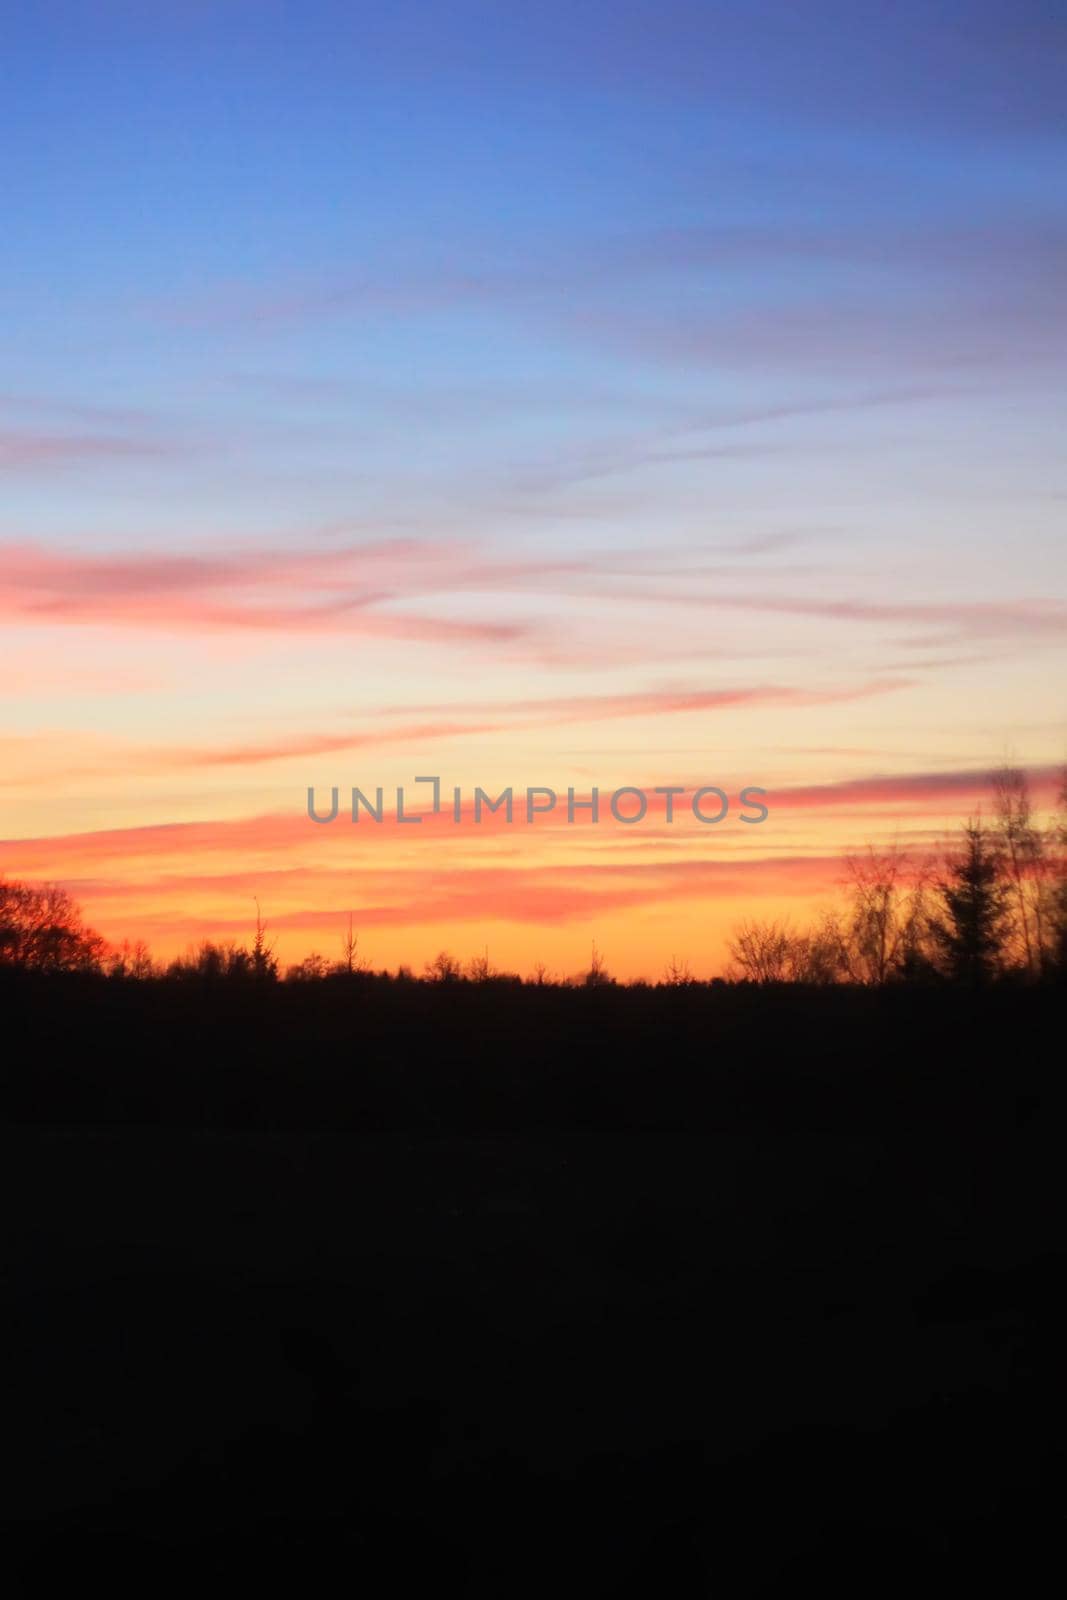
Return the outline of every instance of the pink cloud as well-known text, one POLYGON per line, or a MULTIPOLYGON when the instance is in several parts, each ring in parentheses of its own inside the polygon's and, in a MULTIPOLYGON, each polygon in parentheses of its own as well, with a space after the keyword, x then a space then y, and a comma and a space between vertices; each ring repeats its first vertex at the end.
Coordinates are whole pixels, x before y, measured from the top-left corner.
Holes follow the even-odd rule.
POLYGON ((659 596, 677 604, 773 613, 843 623, 875 623, 933 625, 967 637, 979 638, 1031 636, 1035 632, 1061 641, 1067 634, 1067 602, 1057 599, 1023 598, 994 602, 901 603, 870 601, 861 598, 811 599, 770 594, 747 595, 677 593, 659 596))
POLYGON ((373 637, 450 643, 511 641, 526 634, 523 623, 407 614, 380 609, 391 602, 456 587, 446 574, 457 558, 457 547, 398 540, 338 549, 287 552, 244 549, 223 556, 131 554, 126 556, 62 555, 33 546, 8 547, 0 561, 0 612, 15 620, 161 627, 186 630, 346 631, 373 637))
MULTIPOLYGON (((829 892, 841 876, 839 856, 812 854, 733 861, 691 860, 676 862, 581 863, 573 866, 485 867, 470 865, 448 872, 430 864, 361 873, 357 913, 361 929, 411 926, 447 922, 531 922, 550 926, 662 903, 747 897, 807 897, 829 892)), ((294 885, 323 901, 337 900, 337 874, 333 871, 250 868, 242 872, 172 874, 145 882, 85 878, 65 880, 87 907, 116 912, 121 905, 147 933, 246 934, 249 914, 153 910, 153 903, 187 902, 191 897, 240 904, 258 897, 275 905, 291 896, 294 885)), ((337 928, 339 909, 321 905, 281 908, 270 916, 271 930, 278 933, 337 928)))
POLYGON ((327 755, 392 743, 429 742, 456 737, 479 736, 525 728, 636 717, 691 714, 758 706, 815 706, 866 698, 908 686, 904 680, 887 680, 839 690, 806 689, 795 686, 762 685, 700 690, 669 690, 595 696, 563 696, 544 699, 478 703, 442 709, 466 709, 473 717, 495 712, 500 720, 454 721, 445 720, 397 725, 353 733, 309 734, 239 746, 177 750, 161 753, 159 758, 165 765, 251 765, 299 756, 327 755))
MULTIPOLYGON (((172 823, 0 841, 4 872, 14 876, 41 877, 94 871, 93 863, 159 861, 174 857, 188 859, 203 854, 254 852, 272 854, 301 846, 324 851, 341 836, 352 847, 372 846, 389 836, 411 840, 417 829, 396 823, 391 807, 394 796, 388 792, 383 823, 347 822, 347 790, 341 785, 341 805, 337 822, 318 827, 307 819, 302 791, 294 812, 241 818, 172 823)), ((926 807, 933 818, 949 812, 966 815, 967 808, 990 799, 990 770, 974 769, 878 776, 810 786, 766 785, 771 816, 792 812, 840 814, 851 809, 863 820, 873 807, 901 806, 926 807)), ((472 796, 465 794, 460 826, 452 822, 448 791, 442 795, 443 809, 436 817, 429 811, 430 791, 413 787, 407 791, 408 808, 423 815, 423 828, 441 841, 470 842, 505 830, 521 841, 526 835, 500 813, 483 812, 481 823, 474 827, 472 796)), ((1061 777, 1058 766, 1038 766, 1027 769, 1036 804, 1053 800, 1061 777)), ((568 828, 564 790, 555 812, 538 817, 530 832, 568 828)), ((647 822, 653 826, 665 817, 667 799, 646 783, 647 822)), ((605 792, 601 797, 603 823, 590 837, 603 837, 613 826, 605 792)), ((515 790, 515 816, 523 817, 523 793, 515 790)), ((684 815, 686 796, 676 799, 676 815, 684 815)), ((723 777, 722 786, 732 798, 738 789, 723 777)), ((645 838, 643 830, 625 830, 626 838, 645 838)), ((329 801, 325 788, 316 795, 320 808, 329 801)), ((681 837, 681 827, 675 822, 670 837, 681 837)), ((701 831, 700 837, 713 837, 710 829, 701 831)), ((688 795, 698 785, 688 783, 688 795)))
MULTIPOLYGON (((997 638, 1060 639, 1067 633, 1067 603, 1056 599, 1022 597, 986 602, 894 602, 852 597, 830 599, 768 593, 732 593, 711 579, 743 575, 736 569, 708 568, 693 551, 662 552, 651 568, 646 557, 587 555, 553 559, 492 557, 465 540, 397 539, 286 549, 244 546, 217 554, 93 553, 59 552, 32 545, 7 546, 0 554, 0 614, 14 621, 164 628, 180 631, 346 632, 385 639, 496 644, 538 640, 571 664, 633 655, 632 633, 610 609, 661 604, 788 615, 823 622, 920 627, 974 640, 997 638), (597 601, 603 624, 584 638, 568 633, 563 643, 554 624, 481 615, 465 616, 426 614, 429 597, 500 594, 564 594, 597 601), (686 589, 656 587, 654 579, 687 578, 686 589)), ((664 627, 639 646, 645 656, 677 645, 678 628, 664 627)))
MULTIPOLYGON (((992 774, 990 768, 925 773, 882 775, 817 785, 772 788, 767 802, 785 810, 817 810, 881 805, 960 807, 976 806, 984 802, 989 808, 992 774)), ((1027 775, 1036 803, 1047 803, 1053 799, 1061 778, 1061 767, 1046 765, 1027 768, 1027 775)))

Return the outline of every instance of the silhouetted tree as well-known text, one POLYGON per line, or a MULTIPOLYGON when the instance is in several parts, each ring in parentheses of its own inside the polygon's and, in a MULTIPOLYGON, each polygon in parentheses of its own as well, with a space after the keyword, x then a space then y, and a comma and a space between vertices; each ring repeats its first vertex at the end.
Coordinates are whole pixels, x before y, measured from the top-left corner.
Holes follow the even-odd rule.
POLYGON ((1059 796, 1059 812, 1049 826, 1047 856, 1050 867, 1048 878, 1048 934, 1049 968, 1063 977, 1067 977, 1067 767, 1061 777, 1059 796))
POLYGON ((1019 769, 1006 764, 993 775, 996 844, 1001 858, 1002 871, 1009 889, 1010 935, 1019 962, 1030 975, 1037 975, 1046 964, 1047 952, 1046 903, 1048 886, 1046 881, 1044 839, 1034 820, 1026 775, 1019 769))
POLYGON ((274 952, 273 941, 268 941, 266 934, 266 926, 262 918, 259 903, 257 898, 255 933, 251 956, 252 975, 259 981, 274 981, 278 974, 278 965, 274 952))
POLYGON ((157 970, 146 943, 142 940, 137 940, 132 943, 125 939, 120 946, 111 953, 107 963, 107 973, 111 978, 142 980, 156 975, 157 970))
POLYGON ((328 975, 331 969, 327 958, 317 952, 311 952, 298 963, 291 965, 286 971, 285 976, 286 982, 313 981, 322 980, 328 975))
POLYGON ((172 961, 167 970, 168 976, 184 979, 196 979, 208 982, 227 980, 236 981, 246 980, 255 975, 256 969, 252 952, 232 941, 221 943, 205 940, 198 946, 187 951, 185 956, 172 961))
POLYGON ((459 981, 462 977, 462 970, 461 965, 457 958, 445 951, 441 951, 432 961, 426 964, 425 972, 427 977, 430 981, 441 983, 453 983, 459 981))
POLYGON ((583 982, 586 987, 596 987, 613 985, 615 981, 607 971, 602 955, 594 942, 592 946, 590 966, 584 977, 583 982))
POLYGON ((1009 927, 1010 911, 993 842, 979 821, 971 820, 965 825, 962 851, 949 865, 948 874, 935 887, 939 904, 929 923, 947 975, 957 981, 976 985, 989 980, 1000 968, 1009 927))
POLYGON ((362 975, 368 971, 367 963, 360 954, 358 934, 354 933, 352 912, 348 913, 347 929, 342 940, 342 956, 337 970, 349 976, 362 975))
POLYGON ((471 958, 467 966, 467 978, 474 983, 487 983, 495 975, 488 956, 488 948, 486 947, 482 954, 471 958))
POLYGON ((863 854, 846 857, 847 926, 845 932, 848 976, 852 981, 879 986, 908 974, 915 976, 931 965, 927 896, 930 863, 916 860, 896 844, 881 852, 870 845, 863 854))
POLYGON ((695 981, 691 970, 687 961, 682 958, 672 955, 664 970, 662 982, 665 986, 674 987, 681 987, 690 985, 695 981))
POLYGON ((906 900, 900 939, 893 978, 910 983, 928 983, 937 979, 939 975, 937 942, 932 931, 931 886, 926 869, 911 887, 906 900))
POLYGON ((53 884, 36 886, 0 880, 0 964, 38 971, 100 971, 107 948, 102 937, 84 924, 80 908, 66 891, 53 884))
POLYGON ((793 936, 787 924, 774 921, 761 922, 744 919, 735 929, 728 945, 736 975, 748 981, 763 984, 783 982, 789 980, 793 936))
POLYGON ((785 975, 787 980, 804 984, 825 985, 847 980, 852 976, 846 937, 838 917, 833 911, 826 911, 809 931, 798 934, 786 934, 785 975))
POLYGON ((904 924, 902 909, 905 863, 901 852, 895 847, 887 851, 878 851, 869 845, 864 854, 846 857, 847 892, 849 901, 848 952, 850 976, 856 981, 871 985, 884 984, 896 965, 904 924))

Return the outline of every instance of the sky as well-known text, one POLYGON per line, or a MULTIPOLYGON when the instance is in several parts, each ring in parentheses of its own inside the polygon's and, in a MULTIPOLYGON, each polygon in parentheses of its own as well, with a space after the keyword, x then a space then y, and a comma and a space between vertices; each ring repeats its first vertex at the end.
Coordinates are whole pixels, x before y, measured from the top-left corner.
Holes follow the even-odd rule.
POLYGON ((248 938, 258 901, 282 960, 339 951, 349 912, 374 966, 421 965, 442 947, 513 969, 581 970, 595 942, 611 972, 654 977, 677 955, 701 977, 723 969, 730 927, 743 915, 803 918, 838 892, 845 852, 894 841, 922 855, 983 801, 990 767, 1013 759, 1048 801, 1067 751, 1067 480, 1063 447, 1067 366, 1067 18, 1060 4, 545 1, 42 1, 7 13, 0 74, 2 364, 0 368, 0 873, 65 884, 108 939, 142 936, 166 956, 203 937, 248 938), (732 801, 721 825, 666 818, 657 799, 640 825, 566 820, 566 798, 619 788, 718 785, 732 801), (345 821, 350 787, 393 793, 431 773, 465 796, 460 822, 345 821), (561 795, 551 817, 472 820, 472 794, 534 785, 561 795), (307 787, 343 795, 335 824, 308 820, 307 787), (746 785, 767 789, 767 820, 745 826, 735 798, 746 785))

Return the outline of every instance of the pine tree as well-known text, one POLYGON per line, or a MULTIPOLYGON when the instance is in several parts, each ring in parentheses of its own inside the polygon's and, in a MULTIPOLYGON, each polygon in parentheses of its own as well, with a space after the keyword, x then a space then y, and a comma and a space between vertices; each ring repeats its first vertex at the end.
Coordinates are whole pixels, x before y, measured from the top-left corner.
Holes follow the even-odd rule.
POLYGON ((996 974, 1000 966, 1009 924, 1008 894, 1001 880, 995 849, 980 822, 971 820, 965 827, 962 853, 949 866, 947 877, 936 886, 942 909, 931 920, 931 930, 949 976, 962 983, 981 984, 996 974))

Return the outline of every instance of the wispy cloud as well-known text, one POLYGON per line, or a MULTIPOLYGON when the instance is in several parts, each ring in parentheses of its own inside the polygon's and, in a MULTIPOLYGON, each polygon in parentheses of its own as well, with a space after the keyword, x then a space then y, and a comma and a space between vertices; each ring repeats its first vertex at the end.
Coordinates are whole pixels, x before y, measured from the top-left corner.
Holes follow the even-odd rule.
POLYGON ((908 679, 887 679, 840 687, 760 684, 698 689, 681 687, 598 695, 572 695, 520 700, 473 701, 426 707, 421 720, 409 720, 414 708, 403 707, 379 714, 380 722, 354 730, 325 730, 278 735, 258 741, 196 745, 139 745, 105 741, 95 761, 83 738, 79 757, 57 766, 53 753, 57 739, 41 737, 5 742, 17 751, 0 788, 34 788, 44 781, 84 779, 124 773, 178 772, 199 768, 250 767, 382 749, 394 745, 426 746, 457 738, 465 739, 567 725, 691 715, 706 718, 720 712, 812 708, 868 699, 909 687, 908 679), (32 755, 43 756, 47 771, 33 767, 32 755))
MULTIPOLYGON (((747 611, 760 611, 830 622, 916 625, 941 629, 951 638, 1010 638, 1042 636, 1054 642, 1067 640, 1067 601, 1042 597, 1026 597, 998 601, 899 602, 870 600, 859 596, 839 599, 807 598, 775 594, 716 594, 709 596, 689 592, 670 595, 674 603, 747 611)), ((927 644, 935 640, 925 637, 917 642, 927 644)))
MULTIPOLYGON (((108 861, 122 863, 134 876, 148 863, 250 854, 261 860, 300 846, 329 853, 341 841, 349 848, 377 847, 380 841, 394 835, 410 840, 416 830, 397 824, 387 811, 383 824, 315 826, 305 817, 303 788, 292 812, 213 820, 164 823, 85 832, 0 840, 6 872, 41 877, 94 876, 108 861)), ((966 814, 968 808, 990 800, 993 765, 931 772, 904 772, 807 785, 767 782, 767 802, 775 815, 792 812, 838 819, 851 812, 861 825, 871 808, 898 808, 915 820, 917 811, 935 819, 966 814)), ((485 813, 475 829, 472 797, 466 795, 461 825, 452 823, 450 806, 435 817, 427 808, 422 811, 428 835, 458 844, 476 842, 509 827, 501 813, 485 813)), ((1045 763, 1025 769, 1038 803, 1049 803, 1056 794, 1063 768, 1045 763)), ((557 828, 579 836, 566 822, 566 806, 537 819, 536 837, 557 828)), ((651 781, 643 784, 651 824, 665 816, 666 800, 651 781)), ((613 829, 606 807, 602 826, 581 836, 603 838, 613 829)), ((688 783, 688 792, 707 780, 706 773, 688 783)), ((707 841, 712 831, 697 828, 697 836, 707 841)), ((628 838, 641 837, 629 829, 620 829, 628 838)), ((759 846, 770 861, 771 853, 765 843, 759 846)), ((577 796, 579 802, 590 799, 588 791, 577 796)), ((670 838, 681 837, 676 822, 670 838)), ((684 801, 678 801, 679 814, 684 817, 684 801)), ((517 814, 521 815, 521 795, 517 796, 517 814)))
POLYGON ((396 613, 385 609, 388 603, 455 588, 447 573, 457 554, 454 547, 398 540, 323 550, 266 551, 247 548, 222 556, 131 553, 119 556, 60 554, 35 546, 8 547, 0 560, 0 611, 17 620, 164 627, 189 630, 347 631, 385 639, 425 640, 445 643, 498 642, 516 639, 526 632, 523 623, 474 617, 468 619, 396 613))
MULTIPOLYGON (((1067 600, 1029 596, 918 601, 754 590, 760 555, 772 557, 794 536, 783 533, 651 552, 580 552, 557 555, 500 554, 471 540, 412 538, 317 543, 294 548, 238 546, 215 553, 78 553, 24 544, 0 548, 0 615, 11 622, 153 628, 182 632, 349 634, 375 639, 464 646, 517 647, 548 662, 580 667, 585 662, 665 659, 691 651, 707 659, 718 652, 697 620, 700 611, 777 614, 815 623, 865 628, 884 638, 887 629, 911 648, 999 640, 1056 646, 1067 638, 1067 600), (537 598, 567 596, 597 607, 584 632, 560 628, 537 598), (682 628, 668 621, 669 608, 692 610, 694 622, 682 628), (636 605, 647 619, 637 646, 629 620, 636 605), (510 603, 511 596, 529 602, 523 612, 510 603)), ((765 575, 779 583, 790 570, 771 563, 765 575)), ((735 660, 747 653, 743 640, 730 642, 735 660)), ((891 674, 883 675, 884 686, 900 686, 891 674)), ((782 648, 761 643, 756 655, 782 648)), ((618 712, 633 715, 636 702, 618 712)))
MULTIPOLYGON (((906 324, 917 328, 934 304, 977 321, 978 306, 968 306, 967 294, 995 295, 1014 310, 1017 325, 1033 325, 1015 296, 1004 292, 1007 278, 1016 290, 1022 282, 1046 304, 1062 304, 1062 276, 1067 257, 1067 228, 1056 218, 934 223, 900 216, 881 222, 866 216, 817 224, 798 220, 699 222, 684 227, 665 225, 571 237, 564 247, 534 240, 502 250, 485 237, 452 238, 430 253, 402 254, 266 282, 252 280, 218 284, 195 296, 154 303, 150 310, 160 318, 185 325, 267 327, 339 317, 415 317, 476 306, 480 313, 513 311, 577 331, 582 325, 646 340, 654 324, 632 315, 632 291, 666 282, 732 283, 738 272, 796 269, 815 263, 847 266, 898 319, 908 315, 908 297, 886 293, 884 270, 888 262, 913 291, 910 308, 920 320, 906 324), (925 294, 916 302, 914 288, 919 283, 925 294), (624 309, 628 320, 614 320, 624 309)), ((859 302, 820 304, 782 299, 774 277, 762 289, 764 330, 774 340, 845 317, 846 327, 859 302)), ((750 345, 756 321, 732 315, 694 321, 684 314, 689 333, 711 328, 723 344, 737 326, 750 345)))
MULTIPOLYGON (((772 791, 773 803, 787 810, 831 810, 872 806, 937 807, 947 808, 988 804, 992 785, 992 767, 929 772, 880 775, 808 786, 785 786, 772 791)), ((1028 767, 1027 776, 1039 803, 1048 803, 1054 796, 1062 775, 1062 768, 1050 765, 1028 767)))
POLYGON ((108 461, 153 460, 177 454, 178 447, 173 443, 127 435, 69 431, 13 430, 0 428, 0 471, 14 471, 45 466, 54 468, 72 464, 108 461))

